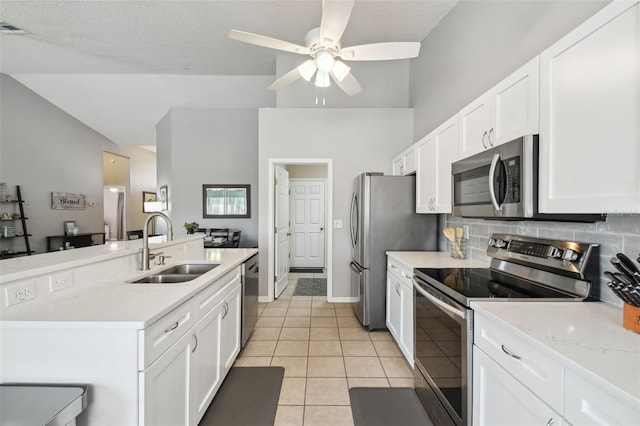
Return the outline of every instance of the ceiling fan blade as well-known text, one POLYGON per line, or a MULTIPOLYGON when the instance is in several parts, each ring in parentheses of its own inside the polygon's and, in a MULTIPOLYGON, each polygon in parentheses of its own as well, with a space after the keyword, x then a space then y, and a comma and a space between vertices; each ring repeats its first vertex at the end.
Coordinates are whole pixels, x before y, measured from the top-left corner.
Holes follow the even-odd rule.
POLYGON ((340 50, 338 56, 345 60, 359 61, 392 60, 414 58, 418 56, 420 48, 420 42, 386 42, 347 47, 340 50))
POLYGON ((288 42, 260 35, 242 31, 234 30, 230 30, 228 34, 229 38, 239 41, 264 47, 300 54, 309 54, 309 49, 306 47, 298 45, 288 42))
POLYGON ((347 76, 340 81, 334 76, 332 72, 330 74, 332 78, 338 87, 342 90, 349 96, 353 96, 361 92, 362 88, 358 82, 355 78, 350 72, 347 76))
POLYGON ((320 42, 323 43, 327 40, 331 40, 327 44, 332 45, 337 44, 340 40, 344 32, 350 17, 354 2, 354 0, 324 0, 322 18, 320 26, 320 42))
POLYGON ((299 71, 297 67, 282 76, 269 86, 268 89, 275 91, 279 90, 291 84, 295 81, 302 76, 299 71))

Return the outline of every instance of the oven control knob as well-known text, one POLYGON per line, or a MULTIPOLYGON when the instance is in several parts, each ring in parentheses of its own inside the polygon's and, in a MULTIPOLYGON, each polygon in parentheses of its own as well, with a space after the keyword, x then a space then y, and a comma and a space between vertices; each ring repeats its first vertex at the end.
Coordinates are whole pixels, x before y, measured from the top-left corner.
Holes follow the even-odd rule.
POLYGON ((568 249, 564 251, 562 258, 563 260, 574 261, 578 258, 578 253, 570 249, 568 249))
POLYGON ((496 242, 493 238, 490 238, 488 241, 487 245, 490 247, 494 247, 496 242))
POLYGON ((563 251, 555 247, 551 247, 549 251, 549 255, 548 256, 552 258, 561 258, 563 254, 563 251))

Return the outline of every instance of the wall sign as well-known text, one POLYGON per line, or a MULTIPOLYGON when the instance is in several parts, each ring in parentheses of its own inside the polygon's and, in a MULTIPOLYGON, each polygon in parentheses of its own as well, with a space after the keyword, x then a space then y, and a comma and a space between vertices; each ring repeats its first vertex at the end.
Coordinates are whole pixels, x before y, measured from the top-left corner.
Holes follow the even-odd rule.
POLYGON ((52 192, 52 200, 51 209, 85 209, 85 196, 80 194, 73 194, 61 192, 52 192))

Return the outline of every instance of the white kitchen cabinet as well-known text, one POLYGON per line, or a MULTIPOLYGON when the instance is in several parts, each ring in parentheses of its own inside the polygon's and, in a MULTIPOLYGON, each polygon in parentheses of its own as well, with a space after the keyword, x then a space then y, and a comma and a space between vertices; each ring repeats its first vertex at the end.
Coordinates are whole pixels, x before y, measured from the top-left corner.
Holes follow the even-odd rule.
POLYGON ((640 213, 640 67, 640 5, 638 1, 620 1, 611 3, 546 50, 540 56, 540 119, 539 210, 543 213, 640 213))
POLYGON ((412 268, 400 262, 389 255, 387 265, 387 275, 386 304, 387 310, 386 325, 409 364, 413 367, 414 363, 414 345, 413 308, 412 268))
POLYGON ((458 115, 456 114, 422 139, 416 145, 417 157, 416 180, 416 213, 452 213, 452 189, 451 164, 458 159, 458 115))
POLYGON ((152 364, 140 374, 140 418, 140 425, 191 425, 196 424, 192 418, 191 400, 193 393, 193 381, 194 377, 192 373, 193 359, 193 351, 195 347, 195 338, 191 332, 184 335, 152 364))
POLYGON ((198 312, 198 320, 194 329, 194 333, 197 339, 197 345, 194 349, 194 371, 193 414, 196 424, 200 421, 226 376, 240 350, 241 314, 241 282, 240 271, 237 269, 219 280, 220 284, 204 291, 196 297, 196 304, 198 312))
POLYGON ((459 113, 460 121, 459 158, 464 158, 524 135, 538 133, 539 125, 539 58, 535 57, 495 86, 465 107, 459 113))
POLYGON ((415 174, 416 172, 416 148, 415 144, 414 144, 402 153, 395 157, 392 161, 392 174, 395 176, 401 176, 415 174))
POLYGON ((473 347, 473 425, 560 425, 562 417, 476 346, 473 347))

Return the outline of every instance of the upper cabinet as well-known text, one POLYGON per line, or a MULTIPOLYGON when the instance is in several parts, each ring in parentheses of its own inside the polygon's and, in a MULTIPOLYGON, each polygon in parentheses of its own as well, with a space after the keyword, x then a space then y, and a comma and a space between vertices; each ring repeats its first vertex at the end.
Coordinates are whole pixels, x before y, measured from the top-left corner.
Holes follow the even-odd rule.
POLYGON ((402 153, 396 157, 392 161, 392 174, 395 176, 401 176, 415 174, 416 172, 416 145, 414 144, 402 153))
POLYGON ((539 58, 537 56, 487 92, 461 110, 459 114, 460 120, 459 158, 464 158, 503 143, 524 135, 538 133, 539 58))
POLYGON ((539 210, 544 213, 640 213, 640 5, 638 1, 612 2, 583 24, 540 54, 540 127, 539 210))
POLYGON ((458 113, 416 143, 416 157, 417 161, 416 174, 416 213, 451 213, 452 209, 451 201, 452 190, 451 164, 458 159, 458 113))

